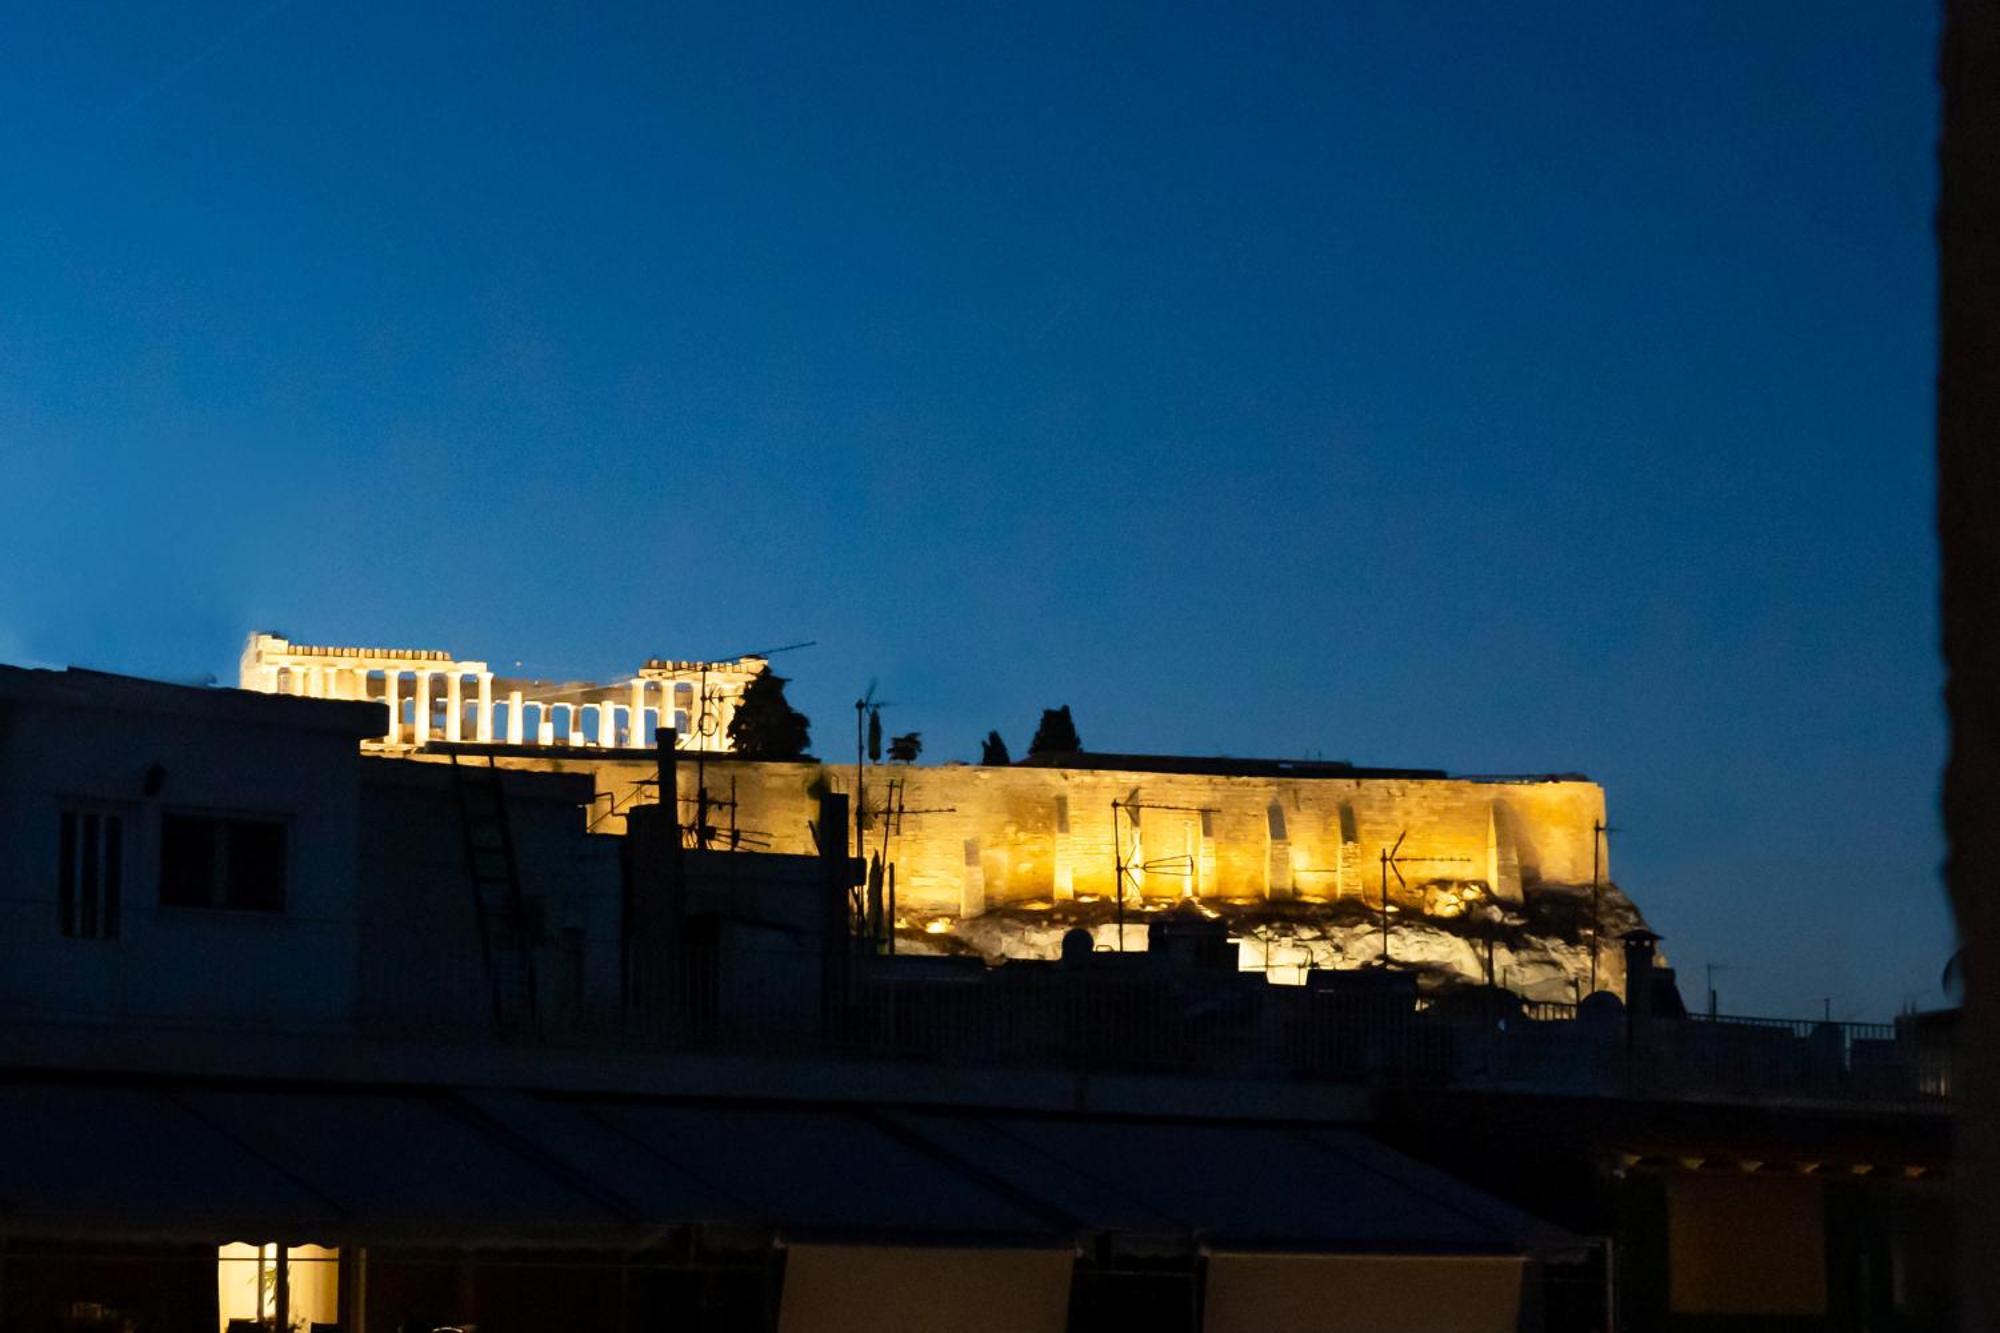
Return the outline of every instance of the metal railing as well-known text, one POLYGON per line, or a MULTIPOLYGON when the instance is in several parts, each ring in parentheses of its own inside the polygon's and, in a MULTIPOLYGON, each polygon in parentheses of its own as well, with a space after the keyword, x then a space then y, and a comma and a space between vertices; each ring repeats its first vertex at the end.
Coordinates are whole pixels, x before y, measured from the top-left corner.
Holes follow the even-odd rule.
POLYGON ((1420 1012, 1409 995, 1259 984, 1231 974, 1092 975, 1092 969, 994 969, 946 979, 901 980, 859 966, 844 975, 790 972, 769 986, 682 974, 666 989, 666 1013, 651 1029, 666 1045, 746 1053, 806 1052, 973 1066, 1491 1087, 1664 1096, 1920 1103, 1951 1095, 1951 1049, 1903 1025, 1688 1018, 1655 1019, 1642 1033, 1631 1032, 1616 1009, 1589 1015, 1566 1003, 1501 1003, 1484 1014, 1455 1013, 1439 1004, 1420 1012))
MULTIPOLYGON (((1320 973, 1308 986, 1270 986, 1253 974, 1166 965, 1143 956, 985 968, 970 960, 825 958, 813 949, 737 949, 642 976, 622 973, 605 940, 555 929, 537 959, 542 1027, 529 1040, 560 1047, 870 1058, 996 1068, 1115 1072, 1748 1099, 1820 1099, 1883 1104, 1939 1104, 1954 1095, 1955 1066, 1948 1034, 1916 1020, 1876 1024, 1729 1016, 1656 1017, 1633 1031, 1618 1007, 1525 1001, 1496 992, 1420 999, 1408 978, 1320 973)), ((142 922, 134 912, 131 935, 185 936, 213 957, 245 960, 158 986, 143 986, 112 943, 64 940, 40 972, 17 965, 17 995, 0 1020, 194 1026, 348 1027, 366 1036, 457 1043, 491 1040, 486 976, 474 948, 440 948, 431 932, 357 929, 352 923, 200 913, 178 916, 163 909, 142 922), (296 1012, 272 1004, 271 996, 296 992, 300 958, 349 957, 296 1012)))

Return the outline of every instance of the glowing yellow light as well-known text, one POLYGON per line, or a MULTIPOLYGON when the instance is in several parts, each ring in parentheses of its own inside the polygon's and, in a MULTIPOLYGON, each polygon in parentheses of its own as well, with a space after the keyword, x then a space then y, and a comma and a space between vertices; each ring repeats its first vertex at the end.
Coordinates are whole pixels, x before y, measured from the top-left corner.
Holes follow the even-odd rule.
POLYGON ((925 932, 932 934, 941 934, 948 933, 951 927, 948 919, 939 918, 932 920, 925 925, 925 932))

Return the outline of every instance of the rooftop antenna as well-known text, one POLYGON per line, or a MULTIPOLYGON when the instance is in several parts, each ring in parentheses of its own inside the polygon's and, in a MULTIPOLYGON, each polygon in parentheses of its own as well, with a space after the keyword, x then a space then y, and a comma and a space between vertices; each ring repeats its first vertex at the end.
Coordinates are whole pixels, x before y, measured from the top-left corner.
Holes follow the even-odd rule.
POLYGON ((1400 888, 1407 889, 1407 883, 1400 869, 1401 864, 1443 864, 1468 862, 1468 857, 1419 857, 1401 855, 1401 848, 1407 836, 1407 829, 1400 831, 1394 844, 1381 852, 1381 909, 1380 913, 1381 945, 1380 967, 1386 969, 1391 966, 1390 941, 1390 916, 1391 908, 1388 885, 1389 876, 1393 873, 1400 888))
POLYGON ((1705 966, 1707 986, 1707 1006, 1709 1018, 1714 1019, 1718 1014, 1718 995, 1715 983, 1715 977, 1718 972, 1727 970, 1729 965, 1715 962, 1707 962, 1705 966))
POLYGON ((877 680, 871 677, 863 697, 856 700, 856 765, 854 815, 855 856, 865 862, 867 855, 866 834, 868 815, 866 800, 866 764, 871 759, 879 763, 881 755, 881 737, 880 710, 889 705, 888 701, 876 700, 877 680))
POLYGON ((1133 876, 1135 890, 1138 886, 1136 873, 1171 870, 1190 875, 1194 873, 1193 858, 1185 854, 1141 861, 1137 856, 1143 856, 1143 843, 1139 838, 1141 824, 1140 813, 1146 810, 1179 811, 1209 815, 1217 813, 1214 808, 1145 802, 1139 799, 1136 787, 1128 798, 1111 802, 1113 838, 1117 936, 1117 948, 1122 954, 1124 946, 1126 881, 1133 876), (1135 858, 1128 860, 1119 821, 1119 813, 1123 809, 1135 835, 1134 846, 1135 858))
POLYGON ((1593 821, 1591 900, 1591 957, 1590 990, 1593 994, 1599 989, 1599 961, 1601 929, 1601 863, 1600 848, 1608 849, 1608 836, 1621 830, 1608 826, 1600 818, 1593 821))
MULTIPOLYGON (((705 659, 700 662, 700 683, 696 704, 700 717, 690 720, 693 731, 702 738, 695 746, 695 766, 697 778, 695 841, 697 849, 707 849, 711 834, 708 819, 708 810, 711 802, 705 780, 707 738, 713 736, 721 724, 711 706, 720 701, 719 691, 712 691, 709 682, 709 669, 716 661, 705 659)), ((815 641, 802 641, 758 651, 739 653, 718 661, 766 660, 776 654, 817 646, 815 641)), ((669 704, 663 706, 663 711, 672 712, 669 704)), ((678 793, 671 798, 678 802, 678 793)))
POLYGON ((896 867, 890 856, 890 836, 901 834, 905 816, 955 812, 956 807, 909 808, 906 803, 907 777, 900 779, 892 777, 880 812, 882 816, 881 845, 879 854, 880 880, 876 878, 877 871, 871 867, 866 915, 872 944, 892 956, 895 952, 895 926, 897 906, 896 867))

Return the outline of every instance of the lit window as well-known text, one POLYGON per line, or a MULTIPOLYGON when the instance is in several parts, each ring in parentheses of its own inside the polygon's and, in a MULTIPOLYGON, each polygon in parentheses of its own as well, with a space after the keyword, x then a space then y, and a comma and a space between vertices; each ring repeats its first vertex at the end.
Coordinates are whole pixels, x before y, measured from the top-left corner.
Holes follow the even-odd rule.
POLYGON ((338 1326, 339 1250, 312 1245, 288 1246, 283 1263, 279 1261, 280 1246, 233 1243, 220 1246, 217 1253, 218 1332, 229 1333, 246 1328, 307 1330, 338 1326))
POLYGON ((222 818, 170 813, 162 819, 160 904, 171 907, 201 907, 279 912, 284 908, 286 881, 286 825, 271 819, 222 818))
POLYGON ((120 813, 98 809, 64 809, 60 818, 57 881, 59 927, 63 936, 82 939, 117 939, 121 912, 124 819, 120 813))

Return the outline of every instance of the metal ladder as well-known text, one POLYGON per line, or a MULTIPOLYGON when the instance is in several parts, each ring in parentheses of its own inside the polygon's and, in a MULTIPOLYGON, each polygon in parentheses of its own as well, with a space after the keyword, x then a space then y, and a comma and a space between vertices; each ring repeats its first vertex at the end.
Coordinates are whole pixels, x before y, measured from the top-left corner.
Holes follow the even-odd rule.
POLYGON ((467 868, 474 899, 484 963, 491 987, 492 1017, 497 1028, 511 1032, 531 1032, 537 1027, 537 1002, 532 937, 499 769, 490 754, 483 765, 464 761, 455 751, 451 756, 452 784, 460 815, 467 868))

